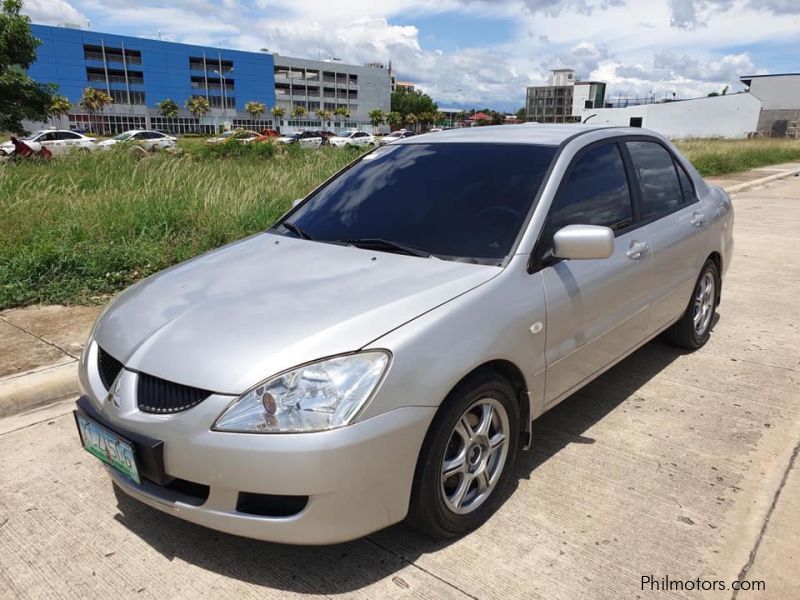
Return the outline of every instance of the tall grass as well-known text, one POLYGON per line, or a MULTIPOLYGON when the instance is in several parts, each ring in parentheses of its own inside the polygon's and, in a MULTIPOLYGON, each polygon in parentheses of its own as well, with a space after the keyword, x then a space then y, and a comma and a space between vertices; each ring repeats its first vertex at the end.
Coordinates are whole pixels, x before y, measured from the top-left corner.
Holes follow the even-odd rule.
POLYGON ((36 303, 90 302, 121 289, 143 277, 202 252, 269 227, 291 204, 358 155, 349 149, 327 149, 308 151, 293 148, 268 159, 256 156, 221 159, 160 154, 137 157, 125 150, 89 154, 77 153, 47 162, 22 161, 0 165, 0 308, 36 303))
POLYGON ((706 176, 722 175, 778 163, 800 160, 800 140, 794 139, 763 138, 743 140, 685 140, 676 142, 677 146, 692 163, 701 175, 706 176))
MULTIPOLYGON (((33 161, 0 164, 0 308, 39 303, 83 303, 97 301, 156 271, 228 242, 268 228, 289 206, 292 200, 301 196, 356 157, 358 150, 330 148, 318 150, 259 148, 252 150, 234 148, 236 156, 224 158, 222 150, 207 149, 201 141, 191 140, 182 156, 160 154, 138 157, 124 148, 90 154, 77 153, 47 162, 33 161)), ((703 175, 716 175, 800 158, 800 140, 687 140, 677 144, 703 175)))

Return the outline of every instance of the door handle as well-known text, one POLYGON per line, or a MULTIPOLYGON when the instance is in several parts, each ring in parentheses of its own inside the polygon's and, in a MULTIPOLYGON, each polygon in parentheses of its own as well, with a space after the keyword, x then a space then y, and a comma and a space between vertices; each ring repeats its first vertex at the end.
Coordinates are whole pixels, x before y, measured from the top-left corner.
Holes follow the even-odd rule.
POLYGON ((705 215, 702 213, 694 212, 691 222, 692 225, 699 228, 705 224, 705 215))
POLYGON ((631 243, 626 253, 627 257, 633 260, 637 260, 643 257, 650 248, 648 243, 634 240, 631 243))

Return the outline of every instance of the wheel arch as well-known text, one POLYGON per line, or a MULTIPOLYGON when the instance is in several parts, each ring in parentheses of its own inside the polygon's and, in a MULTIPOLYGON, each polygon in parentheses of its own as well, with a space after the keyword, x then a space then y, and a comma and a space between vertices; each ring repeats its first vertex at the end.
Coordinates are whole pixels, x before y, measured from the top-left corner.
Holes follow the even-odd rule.
POLYGON ((718 279, 717 283, 718 285, 716 305, 719 306, 721 300, 722 284, 721 286, 722 272, 722 266, 723 268, 721 253, 714 251, 707 257, 706 261, 710 260, 713 261, 717 269, 718 275, 718 279))

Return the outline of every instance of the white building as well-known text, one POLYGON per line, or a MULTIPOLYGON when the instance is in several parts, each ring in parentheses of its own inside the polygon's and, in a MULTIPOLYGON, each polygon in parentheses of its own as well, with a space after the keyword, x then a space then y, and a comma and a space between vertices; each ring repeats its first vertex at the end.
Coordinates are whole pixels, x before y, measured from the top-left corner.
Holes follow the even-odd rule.
POLYGON ((800 73, 744 76, 739 79, 749 88, 749 93, 759 99, 762 105, 758 123, 758 131, 762 134, 779 137, 786 135, 800 136, 797 125, 800 120, 800 73))
POLYGON ((734 94, 616 108, 585 109, 582 113, 581 122, 585 123, 623 126, 644 127, 674 139, 713 137, 738 138, 747 137, 757 131, 762 103, 755 95, 748 93, 734 94))
POLYGON ((528 87, 526 97, 526 120, 541 123, 569 123, 580 122, 580 115, 585 108, 600 107, 604 106, 606 84, 601 82, 576 80, 574 69, 553 69, 546 85, 528 87))
POLYGON ((274 54, 275 105, 284 109, 285 113, 278 124, 283 132, 310 128, 341 129, 354 128, 372 130, 369 113, 379 108, 387 114, 390 110, 390 69, 374 65, 363 66, 346 64, 336 61, 325 61, 287 57, 274 54), (339 107, 346 108, 351 115, 347 118, 333 117, 323 123, 316 114, 319 108, 332 114, 339 107), (292 111, 299 106, 307 110, 303 117, 292 117, 292 111))

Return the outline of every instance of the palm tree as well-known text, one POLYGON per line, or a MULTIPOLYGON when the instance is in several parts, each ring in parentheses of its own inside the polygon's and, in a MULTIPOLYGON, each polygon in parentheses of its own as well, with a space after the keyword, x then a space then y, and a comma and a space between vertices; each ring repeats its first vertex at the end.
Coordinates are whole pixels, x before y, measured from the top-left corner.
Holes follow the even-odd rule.
POLYGON ((271 113, 274 119, 278 120, 277 126, 280 124, 280 119, 284 118, 285 113, 285 109, 278 106, 276 106, 271 109, 271 113))
POLYGON ((179 112, 179 107, 177 103, 171 99, 167 98, 155 104, 159 114, 160 115, 166 118, 174 118, 178 116, 179 112))
POLYGON ((394 111, 390 111, 386 117, 386 121, 390 126, 390 128, 394 130, 401 125, 403 121, 403 117, 401 113, 394 111))
POLYGON ((415 126, 418 121, 418 116, 413 113, 409 113, 405 115, 404 120, 405 124, 410 125, 408 126, 413 126, 413 128, 416 132, 416 126, 415 126))
POLYGON ((386 122, 386 114, 380 109, 377 109, 370 111, 369 116, 371 124, 373 127, 373 134, 375 129, 379 127, 386 122))
POLYGON ((59 95, 54 95, 51 100, 49 111, 49 115, 55 119, 60 119, 67 114, 72 107, 72 103, 66 97, 59 95))
POLYGON ((340 128, 343 127, 344 120, 350 117, 350 113, 349 109, 345 106, 338 106, 332 113, 339 118, 341 122, 340 124, 340 128))
POLYGON ((266 107, 263 103, 256 101, 250 101, 245 104, 244 109, 251 117, 256 122, 266 111, 266 107))
POLYGON ((295 119, 299 119, 306 115, 307 111, 305 107, 301 106, 296 106, 292 109, 291 114, 295 119))
POLYGON ((444 113, 440 112, 436 112, 438 113, 435 113, 435 119, 434 121, 436 125, 442 126, 446 123, 447 119, 447 117, 444 113))
MULTIPOLYGON (((97 113, 102 113, 105 107, 112 104, 113 100, 109 94, 102 90, 94 88, 85 88, 83 94, 78 103, 82 108, 88 112, 90 116, 90 120, 94 122, 96 128, 99 124, 96 120, 97 113)), ((100 127, 100 132, 105 132, 105 127, 100 127)))
POLYGON ((315 114, 319 118, 321 123, 321 127, 324 128, 324 123, 330 120, 331 115, 330 111, 321 108, 317 109, 315 114))
POLYGON ((195 96, 186 100, 185 107, 198 121, 203 116, 210 112, 211 108, 209 101, 205 97, 199 96, 195 96))

